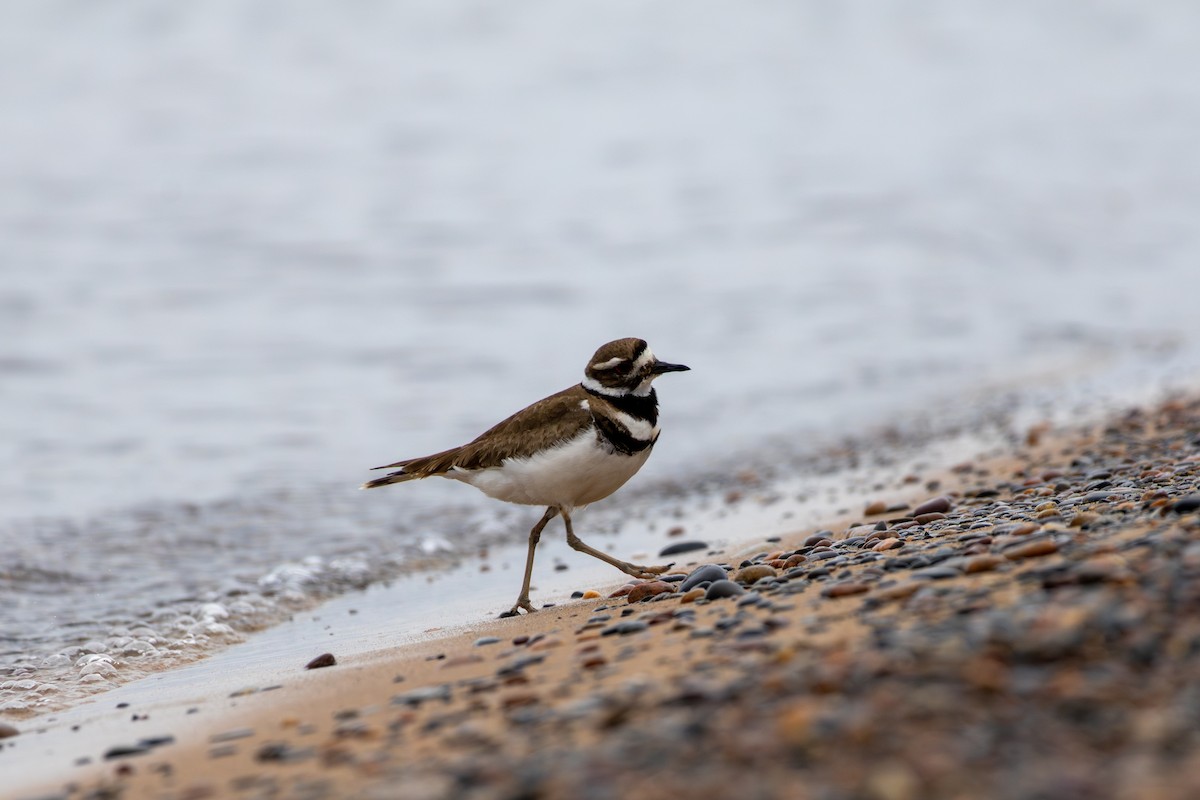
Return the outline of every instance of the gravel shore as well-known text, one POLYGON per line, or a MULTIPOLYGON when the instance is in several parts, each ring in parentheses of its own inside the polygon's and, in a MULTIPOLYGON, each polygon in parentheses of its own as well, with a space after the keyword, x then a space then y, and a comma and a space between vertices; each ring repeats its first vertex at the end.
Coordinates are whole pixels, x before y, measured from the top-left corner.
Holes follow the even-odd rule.
MULTIPOLYGON (((1111 798, 1147 800, 1200 797, 1200 399, 1178 399, 1069 432, 1034 429, 1015 451, 882 487, 857 517, 732 554, 687 553, 687 569, 658 581, 632 583, 610 593, 369 658, 317 660, 282 687, 257 687, 236 698, 205 698, 186 708, 155 709, 153 730, 131 712, 128 737, 99 743, 91 763, 64 766, 62 783, 14 797, 112 798, 609 798, 658 797, 920 800, 924 798, 1111 798)), ((9 773, 37 736, 23 734, 0 741, 0 768, 9 773)))

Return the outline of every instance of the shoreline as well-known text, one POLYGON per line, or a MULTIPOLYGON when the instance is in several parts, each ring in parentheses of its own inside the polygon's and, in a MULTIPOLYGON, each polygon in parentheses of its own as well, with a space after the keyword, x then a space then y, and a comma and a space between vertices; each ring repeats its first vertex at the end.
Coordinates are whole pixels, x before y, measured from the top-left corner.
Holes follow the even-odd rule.
POLYGON ((627 797, 642 791, 683 793, 704 785, 707 797, 811 796, 905 800, 940 796, 1172 798, 1200 794, 1200 744, 1186 722, 1200 706, 1184 681, 1200 628, 1186 613, 1200 608, 1200 517, 1179 499, 1200 492, 1200 400, 1178 399, 1056 435, 1037 427, 1014 452, 947 465, 912 480, 861 487, 870 499, 856 514, 826 518, 824 541, 810 525, 774 541, 746 542, 737 554, 688 553, 680 564, 725 560, 736 596, 707 601, 672 590, 680 584, 635 581, 638 593, 663 592, 641 603, 620 596, 569 602, 517 619, 482 622, 397 648, 336 655, 336 666, 305 671, 300 663, 287 665, 284 680, 218 695, 204 689, 95 716, 71 732, 60 715, 19 725, 22 735, 0 740, 0 769, 36 752, 45 764, 62 757, 60 778, 16 788, 13 798, 106 796, 139 797, 385 797, 483 797, 627 797), (64 757, 90 751, 86 765, 64 757))

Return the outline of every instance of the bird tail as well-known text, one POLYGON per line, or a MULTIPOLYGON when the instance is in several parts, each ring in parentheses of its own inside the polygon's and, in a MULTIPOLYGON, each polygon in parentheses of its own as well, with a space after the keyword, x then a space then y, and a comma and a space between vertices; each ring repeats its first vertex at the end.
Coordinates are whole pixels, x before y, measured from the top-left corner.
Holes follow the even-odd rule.
POLYGON ((413 474, 400 470, 386 475, 380 478, 371 480, 361 485, 359 489, 368 489, 418 479, 426 476, 419 474, 413 474))

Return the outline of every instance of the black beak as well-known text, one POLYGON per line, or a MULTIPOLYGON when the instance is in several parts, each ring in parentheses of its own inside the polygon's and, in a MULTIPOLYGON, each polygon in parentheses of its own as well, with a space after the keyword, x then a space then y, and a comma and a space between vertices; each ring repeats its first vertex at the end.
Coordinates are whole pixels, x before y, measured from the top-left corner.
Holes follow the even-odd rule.
POLYGON ((674 364, 661 361, 656 361, 649 372, 656 375, 671 372, 689 371, 690 367, 679 364, 674 364))

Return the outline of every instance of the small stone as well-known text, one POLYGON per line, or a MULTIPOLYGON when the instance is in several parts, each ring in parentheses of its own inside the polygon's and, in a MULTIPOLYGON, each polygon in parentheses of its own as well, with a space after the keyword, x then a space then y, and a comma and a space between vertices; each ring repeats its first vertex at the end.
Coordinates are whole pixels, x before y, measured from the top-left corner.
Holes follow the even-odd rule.
POLYGON ((308 670, 332 666, 337 664, 335 657, 329 653, 324 653, 314 658, 306 664, 305 669, 308 670))
POLYGON ((684 541, 671 544, 660 550, 659 555, 661 557, 676 555, 699 550, 703 550, 708 548, 708 543, 701 541, 684 541))
POLYGON ((650 624, 644 620, 631 620, 621 621, 601 631, 601 636, 622 635, 626 635, 646 630, 650 624))
POLYGON ((458 655, 445 659, 441 664, 441 669, 450 669, 462 666, 483 662, 483 658, 477 654, 473 654, 458 655))
POLYGON ((596 599, 602 597, 601 593, 593 589, 589 589, 582 593, 582 599, 596 599))
POLYGON ((822 530, 807 537, 803 542, 802 547, 812 547, 823 542, 831 544, 833 535, 832 531, 826 530, 822 530))
POLYGON ((706 593, 706 588, 696 587, 684 593, 680 599, 680 603, 692 603, 699 599, 704 597, 706 593))
POLYGON ((867 505, 863 512, 865 516, 873 516, 885 513, 889 510, 889 506, 885 501, 879 500, 875 500, 867 505))
POLYGON ((1171 507, 1172 511, 1179 514, 1189 513, 1200 510, 1200 494, 1194 494, 1185 497, 1175 502, 1171 507))
POLYGON ((705 595, 705 599, 712 600, 736 596, 744 594, 746 590, 739 584, 731 580, 724 579, 713 582, 706 591, 705 595))
POLYGON ((20 731, 14 726, 8 723, 0 722, 0 739, 8 738, 19 735, 20 731))
POLYGON ((656 595, 673 592, 675 588, 672 584, 661 581, 650 581, 645 583, 639 584, 633 587, 627 596, 627 602, 632 604, 656 595))
POLYGON ((479 647, 500 643, 501 639, 494 636, 484 636, 475 640, 472 646, 479 647))
POLYGON ((753 564, 738 570, 733 579, 741 583, 752 584, 764 578, 777 576, 777 571, 769 565, 765 564, 753 564))
POLYGON ((1003 553, 1008 560, 1016 560, 1052 554, 1058 551, 1058 546, 1052 539, 1039 539, 1010 548, 1003 553))
POLYGON ((825 597, 834 598, 857 595, 871 591, 871 587, 868 583, 849 581, 832 584, 821 591, 821 595, 825 597))
POLYGON ((940 520, 946 519, 946 514, 939 512, 929 512, 914 516, 914 521, 921 525, 940 520))
POLYGON ((911 516, 915 518, 921 515, 931 513, 943 513, 947 512, 951 509, 952 505, 949 499, 943 495, 929 500, 921 504, 912 510, 911 516))
POLYGON ((963 574, 960 570, 950 566, 932 566, 918 570, 913 573, 914 578, 926 580, 943 580, 955 578, 963 574))
POLYGON ((139 744, 137 745, 120 745, 109 748, 104 755, 104 759, 109 760, 139 755, 149 752, 154 748, 139 744))
POLYGON ((1073 516, 1069 524, 1070 528, 1082 528, 1095 523, 1100 520, 1100 515, 1092 512, 1079 512, 1073 516))
POLYGON ((262 762, 274 762, 293 763, 305 760, 314 756, 316 752, 311 748, 298 748, 286 743, 280 742, 276 743, 267 743, 258 748, 255 754, 255 760, 262 762))
POLYGON ((922 585, 920 582, 913 581, 875 590, 869 600, 880 602, 899 600, 905 599, 918 591, 922 585))
POLYGON ((1004 563, 1006 559, 990 554, 982 554, 971 558, 966 561, 963 566, 963 572, 967 574, 972 574, 991 571, 996 569, 1000 565, 1004 563))
POLYGON ((709 582, 726 579, 728 574, 724 568, 716 564, 705 564, 695 569, 680 583, 679 588, 681 592, 687 592, 699 584, 705 582, 709 582))
POLYGON ((897 538, 891 537, 882 540, 873 545, 871 549, 880 552, 890 550, 902 546, 902 542, 897 538))

